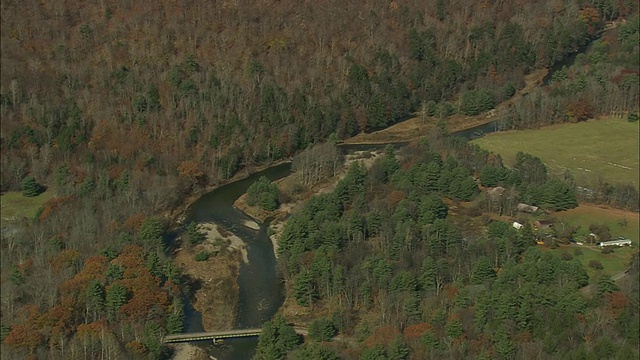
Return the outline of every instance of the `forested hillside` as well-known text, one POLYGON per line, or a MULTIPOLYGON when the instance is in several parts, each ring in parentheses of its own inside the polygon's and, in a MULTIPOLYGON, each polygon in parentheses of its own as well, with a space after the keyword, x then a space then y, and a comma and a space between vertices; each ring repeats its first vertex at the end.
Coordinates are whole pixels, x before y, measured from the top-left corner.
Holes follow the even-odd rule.
MULTIPOLYGON (((291 311, 289 320, 310 322, 310 337, 301 348, 287 337, 281 318, 266 326, 280 326, 279 332, 265 331, 261 336, 257 359, 271 359, 291 349, 296 359, 435 359, 446 358, 513 359, 634 358, 638 356, 638 336, 637 251, 630 265, 632 276, 618 286, 610 277, 600 275, 592 279, 594 296, 592 300, 586 285, 591 281, 577 253, 558 255, 547 248, 536 245, 536 236, 528 219, 520 230, 510 223, 490 217, 486 207, 491 199, 478 197, 478 186, 471 176, 474 167, 502 174, 518 191, 503 193, 499 200, 494 199, 493 211, 514 207, 518 200, 524 199, 549 209, 561 210, 576 206, 575 196, 563 181, 548 178, 543 164, 536 158, 522 153, 514 170, 505 169, 492 154, 447 138, 412 146, 400 154, 406 161, 399 162, 391 148, 367 171, 356 163, 332 193, 316 196, 288 221, 279 243, 280 263, 288 284, 289 308, 295 302, 305 310, 291 311), (339 332, 341 337, 327 344, 339 332), (339 340, 349 338, 347 346, 339 340)), ((575 228, 553 230, 558 237, 570 238, 575 228)))
MULTIPOLYGON (((609 22, 627 19, 624 32, 617 32, 621 50, 637 55, 637 1, 468 1, 303 1, 106 1, 97 2, 0 0, 0 72, 0 190, 34 195, 44 190, 56 196, 43 205, 34 219, 2 220, 12 231, 3 231, 1 260, 3 356, 42 358, 119 358, 167 356, 167 349, 158 342, 164 333, 181 331, 183 280, 171 261, 167 231, 171 223, 163 215, 181 205, 187 196, 232 177, 239 171, 287 157, 334 133, 341 138, 387 126, 427 107, 430 115, 445 119, 454 112, 479 113, 512 96, 530 70, 548 67, 595 39, 609 22)), ((592 112, 637 111, 637 103, 629 100, 637 91, 637 70, 628 59, 607 68, 601 80, 612 86, 605 91, 627 91, 616 106, 592 106, 592 112)), ((473 196, 471 171, 442 159, 455 187, 444 192, 458 200, 473 196)), ((571 74, 554 78, 560 92, 571 87, 571 74)), ((432 195, 411 206, 441 205, 432 195)), ((605 57, 619 47, 609 47, 599 55, 605 57)))

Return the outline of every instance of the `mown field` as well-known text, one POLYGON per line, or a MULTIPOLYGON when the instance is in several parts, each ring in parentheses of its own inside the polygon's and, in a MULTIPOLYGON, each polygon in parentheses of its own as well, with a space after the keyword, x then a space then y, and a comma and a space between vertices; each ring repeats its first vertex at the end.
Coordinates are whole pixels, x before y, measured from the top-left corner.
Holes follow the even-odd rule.
POLYGON ((0 201, 2 222, 9 221, 13 221, 23 217, 31 218, 35 216, 42 204, 53 197, 53 191, 46 191, 34 197, 26 197, 20 192, 9 192, 0 196, 0 201))
POLYGON ((640 242, 640 235, 639 214, 632 212, 592 205, 582 203, 579 207, 561 212, 555 213, 555 216, 567 221, 570 225, 580 226, 587 230, 591 224, 605 224, 609 227, 612 237, 622 236, 631 239, 636 248, 640 242))
POLYGON ((592 281, 597 278, 600 274, 613 275, 620 273, 626 269, 633 254, 637 252, 640 241, 640 232, 639 215, 636 213, 592 205, 582 204, 577 208, 557 213, 554 215, 574 226, 579 226, 584 229, 588 229, 591 224, 606 224, 609 228, 613 238, 621 236, 631 239, 633 243, 633 247, 626 247, 616 248, 612 254, 602 254, 600 248, 592 246, 582 245, 565 245, 553 250, 554 251, 560 253, 566 250, 571 255, 581 260, 592 281), (603 270, 595 270, 587 266, 591 260, 598 260, 603 266, 603 270), (578 256, 574 253, 578 248, 582 254, 578 256))
POLYGON ((579 259, 586 270, 591 282, 596 281, 602 274, 612 276, 620 273, 624 271, 628 268, 631 257, 637 251, 637 247, 626 247, 616 248, 613 253, 607 254, 602 254, 599 247, 583 245, 570 244, 572 245, 563 245, 555 249, 551 250, 559 255, 566 251, 575 258, 579 259), (602 265, 603 269, 599 270, 594 269, 589 266, 590 260, 598 260, 602 265))
POLYGON ((574 175, 578 184, 587 186, 599 178, 611 183, 633 183, 638 189, 640 164, 639 157, 639 122, 631 123, 624 119, 613 119, 607 118, 572 124, 559 124, 539 129, 508 131, 489 134, 473 141, 483 148, 502 155, 506 165, 514 165, 516 152, 520 151, 534 155, 542 159, 551 173, 560 174, 567 168, 574 175))

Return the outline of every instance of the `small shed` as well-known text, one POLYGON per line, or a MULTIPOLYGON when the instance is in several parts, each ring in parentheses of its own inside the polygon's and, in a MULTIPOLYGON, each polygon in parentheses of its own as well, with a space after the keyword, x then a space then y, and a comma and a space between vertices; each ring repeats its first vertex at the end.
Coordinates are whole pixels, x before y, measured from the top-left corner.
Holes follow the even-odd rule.
POLYGON ((550 220, 538 220, 534 222, 536 229, 541 230, 547 230, 553 227, 553 222, 550 220))
POLYGON ((521 224, 517 222, 513 222, 512 226, 516 229, 519 230, 523 227, 523 224, 521 224))

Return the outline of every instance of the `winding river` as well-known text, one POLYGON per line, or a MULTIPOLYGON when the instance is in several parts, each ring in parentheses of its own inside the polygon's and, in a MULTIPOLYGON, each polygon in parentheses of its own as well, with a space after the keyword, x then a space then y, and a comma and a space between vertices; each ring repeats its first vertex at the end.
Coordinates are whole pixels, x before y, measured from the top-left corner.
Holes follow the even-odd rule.
MULTIPOLYGON (((274 315, 284 300, 283 284, 276 271, 276 262, 271 241, 268 237, 268 223, 261 223, 258 231, 244 225, 245 221, 253 219, 233 207, 234 201, 246 192, 247 188, 260 177, 264 176, 273 181, 289 175, 291 170, 291 163, 286 163, 271 167, 240 180, 221 187, 202 196, 187 209, 187 222, 194 221, 198 223, 216 223, 241 238, 246 244, 249 263, 241 265, 238 278, 239 290, 239 303, 235 324, 235 328, 253 328, 260 327, 274 315)), ((255 352, 258 338, 242 338, 240 339, 226 340, 222 346, 214 346, 208 341, 197 344, 205 349, 209 355, 221 360, 250 359, 255 352)), ((203 331, 201 316, 187 304, 185 332, 203 331)))
MULTIPOLYGON (((239 301, 235 324, 235 328, 251 328, 260 327, 275 314, 284 301, 284 289, 282 280, 278 277, 272 244, 268 237, 268 223, 262 223, 257 231, 244 225, 245 221, 252 219, 232 206, 235 200, 246 192, 247 188, 263 175, 272 181, 280 179, 290 174, 292 164, 286 163, 267 168, 244 179, 226 185, 210 192, 201 197, 187 209, 187 222, 194 221, 198 223, 216 223, 241 238, 246 244, 249 263, 241 265, 238 279, 239 291, 239 301)), ((202 342, 197 345, 204 348, 211 357, 220 360, 233 360, 250 359, 256 351, 257 338, 242 338, 225 341, 223 346, 215 346, 209 342, 202 342)), ((453 134, 469 139, 500 130, 498 120, 458 132, 453 134)), ((201 316, 187 302, 185 328, 186 332, 203 331, 201 316)), ((361 150, 375 150, 384 148, 385 144, 360 144, 339 146, 344 153, 361 150)), ((552 74, 564 65, 572 63, 577 55, 589 47, 585 46, 580 51, 557 63, 550 70, 544 82, 548 82, 552 74)), ((407 143, 393 142, 394 147, 399 148, 407 143)))
MULTIPOLYGON (((216 223, 241 238, 246 243, 249 263, 241 265, 238 279, 239 291, 239 303, 235 324, 235 328, 251 328, 260 327, 275 314, 284 301, 284 290, 283 283, 276 270, 276 261, 271 241, 268 236, 268 223, 261 223, 258 231, 243 225, 247 221, 252 221, 250 217, 233 207, 233 203, 245 192, 251 184, 263 176, 272 181, 280 179, 291 173, 291 163, 284 163, 255 173, 244 179, 225 185, 202 196, 187 209, 186 223, 193 221, 197 223, 216 223)), ((211 356, 220 360, 250 359, 255 352, 258 338, 239 338, 225 341, 223 345, 215 345, 205 341, 197 343, 211 356)), ((188 302, 186 310, 185 332, 196 332, 203 331, 201 316, 188 302)), ((373 151, 384 148, 386 144, 360 144, 339 146, 344 153, 367 150, 373 151)), ((488 133, 496 130, 496 125, 490 123, 456 133, 458 135, 469 138, 479 133, 488 133)), ((407 143, 391 143, 398 149, 407 143)))

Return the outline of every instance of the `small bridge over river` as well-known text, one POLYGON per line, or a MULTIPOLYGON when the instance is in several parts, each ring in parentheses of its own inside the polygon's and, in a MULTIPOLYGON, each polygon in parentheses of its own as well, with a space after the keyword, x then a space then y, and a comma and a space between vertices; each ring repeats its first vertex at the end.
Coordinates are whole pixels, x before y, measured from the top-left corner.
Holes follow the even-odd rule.
MULTIPOLYGON (((163 342, 166 343, 174 343, 198 341, 208 340, 212 340, 214 344, 217 343, 217 340, 232 338, 249 337, 254 337, 259 336, 262 331, 262 328, 254 328, 250 329, 239 329, 222 331, 212 332, 185 333, 168 335, 164 337, 163 342)), ((294 327, 294 329, 298 335, 306 336, 308 333, 307 329, 294 327)))

